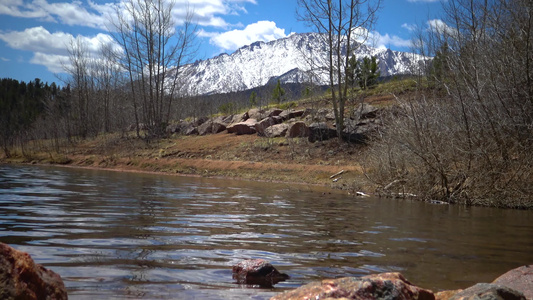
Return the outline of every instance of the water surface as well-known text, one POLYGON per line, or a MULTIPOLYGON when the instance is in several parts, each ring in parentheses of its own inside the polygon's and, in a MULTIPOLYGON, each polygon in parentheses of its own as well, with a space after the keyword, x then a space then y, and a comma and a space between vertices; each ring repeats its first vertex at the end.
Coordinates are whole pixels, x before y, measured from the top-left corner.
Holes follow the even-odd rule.
POLYGON ((318 279, 348 276, 361 276, 379 272, 400 271, 414 284, 436 291, 468 287, 477 282, 488 282, 510 269, 533 262, 533 212, 429 204, 412 201, 369 198, 365 199, 313 191, 306 186, 212 179, 62 168, 0 165, 0 241, 31 254, 35 260, 61 275, 72 299, 267 299, 275 294, 318 279), (231 277, 231 265, 248 258, 263 258, 269 260, 281 271, 290 274, 292 278, 269 289, 236 284, 231 277))

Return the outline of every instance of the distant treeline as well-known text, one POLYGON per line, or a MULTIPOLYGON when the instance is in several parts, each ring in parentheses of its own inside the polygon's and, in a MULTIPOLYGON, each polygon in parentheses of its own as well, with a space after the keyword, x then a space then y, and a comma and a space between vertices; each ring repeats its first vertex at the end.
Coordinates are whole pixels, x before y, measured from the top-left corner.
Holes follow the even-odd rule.
MULTIPOLYGON (((24 145, 31 140, 50 140, 56 150, 62 145, 74 142, 81 138, 93 137, 101 133, 118 132, 123 134, 135 125, 134 109, 129 100, 130 92, 126 87, 118 87, 101 89, 91 85, 84 85, 80 88, 72 87, 68 84, 62 87, 54 83, 44 83, 38 78, 27 83, 13 79, 5 78, 0 81, 0 145, 5 155, 10 157, 10 150, 17 144, 24 150, 24 145)), ((232 114, 245 110, 251 107, 264 107, 274 101, 272 95, 276 85, 267 85, 262 87, 244 91, 222 94, 175 98, 176 105, 170 113, 170 119, 176 121, 189 118, 197 118, 214 115, 219 113, 232 114)), ((313 87, 300 84, 282 84, 277 88, 283 90, 283 95, 279 99, 282 103, 300 98, 304 95, 323 91, 325 87, 313 87)))

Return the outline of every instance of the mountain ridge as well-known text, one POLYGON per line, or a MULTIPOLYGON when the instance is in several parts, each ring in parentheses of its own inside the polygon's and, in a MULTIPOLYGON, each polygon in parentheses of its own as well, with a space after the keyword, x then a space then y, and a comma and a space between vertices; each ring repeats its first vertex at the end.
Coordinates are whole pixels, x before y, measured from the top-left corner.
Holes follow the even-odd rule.
MULTIPOLYGON (((231 54, 223 53, 206 60, 202 60, 183 66, 180 72, 180 82, 186 95, 206 95, 242 91, 266 85, 274 79, 278 79, 283 83, 303 83, 310 82, 320 85, 328 84, 328 77, 326 72, 321 71, 327 60, 326 44, 324 43, 321 35, 317 33, 301 33, 268 42, 258 41, 240 48, 231 54)), ((368 56, 377 56, 378 64, 382 76, 390 76, 410 73, 423 61, 427 58, 417 54, 370 47, 364 44, 358 44, 354 53, 358 59, 368 56)))

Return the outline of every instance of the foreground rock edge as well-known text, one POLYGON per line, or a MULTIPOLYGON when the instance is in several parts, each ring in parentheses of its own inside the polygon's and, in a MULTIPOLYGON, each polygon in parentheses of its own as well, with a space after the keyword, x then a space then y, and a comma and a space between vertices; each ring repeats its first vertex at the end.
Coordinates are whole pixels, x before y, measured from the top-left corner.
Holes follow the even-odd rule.
POLYGON ((3 243, 0 243, 0 299, 40 299, 53 300, 68 299, 66 288, 60 276, 56 273, 47 269, 40 264, 36 264, 28 253, 17 250, 3 243))
POLYGON ((418 287, 410 283, 402 274, 397 272, 376 274, 360 277, 346 277, 335 279, 328 279, 312 282, 295 289, 273 296, 271 300, 321 299, 406 299, 429 300, 433 299, 442 300, 477 300, 481 299, 508 300, 533 300, 533 265, 526 265, 511 270, 499 277, 491 283, 479 283, 463 290, 452 290, 435 293, 429 290, 418 287))

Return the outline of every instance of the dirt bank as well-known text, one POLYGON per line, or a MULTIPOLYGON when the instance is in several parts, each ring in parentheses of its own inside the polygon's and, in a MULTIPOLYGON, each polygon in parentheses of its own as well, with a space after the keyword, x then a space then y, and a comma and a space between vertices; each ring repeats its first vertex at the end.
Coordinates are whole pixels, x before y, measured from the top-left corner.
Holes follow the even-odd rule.
POLYGON ((36 142, 26 149, 24 155, 19 150, 11 159, 1 158, 2 162, 65 165, 64 166, 109 169, 122 171, 147 172, 214 177, 223 177, 272 182, 302 183, 329 187, 345 190, 352 193, 356 191, 372 192, 372 187, 366 184, 361 167, 358 162, 363 147, 344 143, 334 140, 312 143, 304 139, 266 138, 255 135, 235 135, 223 132, 215 135, 199 136, 177 136, 148 143, 142 140, 127 135, 111 134, 101 136, 76 143, 59 151, 49 151, 45 141, 36 142), (329 178, 340 171, 345 171, 341 175, 329 178))

